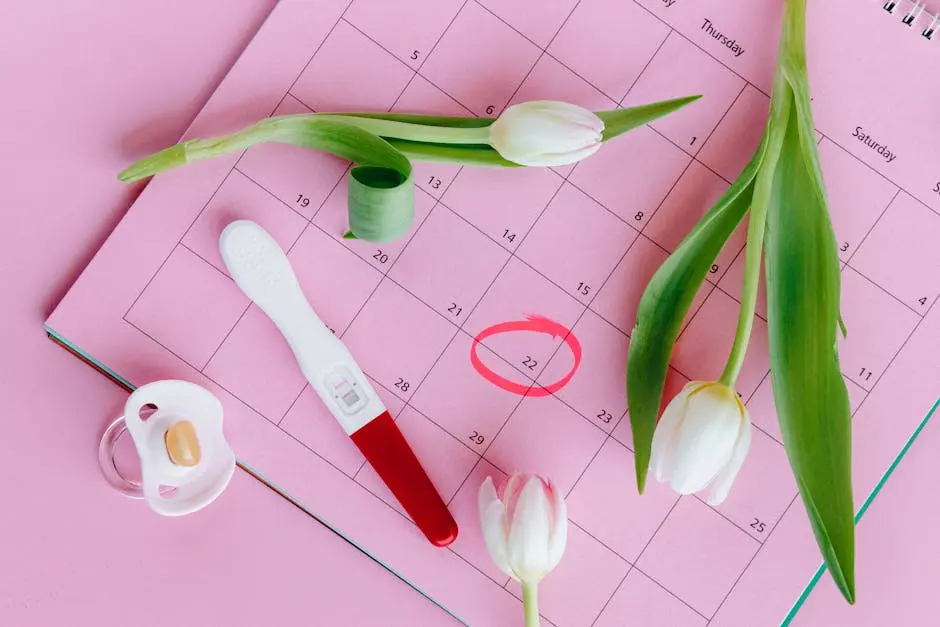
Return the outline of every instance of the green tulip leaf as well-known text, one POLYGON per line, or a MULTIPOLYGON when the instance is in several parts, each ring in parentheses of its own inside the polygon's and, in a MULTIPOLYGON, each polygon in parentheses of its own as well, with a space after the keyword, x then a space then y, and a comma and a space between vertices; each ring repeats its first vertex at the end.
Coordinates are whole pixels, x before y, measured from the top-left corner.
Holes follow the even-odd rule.
POLYGON ((650 462, 652 440, 658 418, 671 353, 688 310, 706 275, 723 247, 749 209, 754 189, 754 181, 764 154, 763 144, 736 181, 687 235, 650 280, 639 303, 636 324, 630 336, 627 363, 627 398, 634 445, 637 488, 643 494, 650 462))
POLYGON ((633 129, 661 118, 675 112, 700 98, 700 94, 630 107, 596 112, 596 115, 604 121, 605 125, 603 136, 605 142, 633 129))
POLYGON ((791 98, 793 104, 774 176, 774 184, 768 208, 765 241, 765 272, 771 375, 775 403, 785 448, 819 548, 831 575, 846 600, 854 604, 854 515, 851 469, 851 416, 847 391, 841 372, 836 342, 840 325, 840 268, 836 241, 830 218, 814 130, 803 47, 803 22, 806 0, 788 2, 785 55, 782 61, 783 74, 790 90, 779 95, 791 98))

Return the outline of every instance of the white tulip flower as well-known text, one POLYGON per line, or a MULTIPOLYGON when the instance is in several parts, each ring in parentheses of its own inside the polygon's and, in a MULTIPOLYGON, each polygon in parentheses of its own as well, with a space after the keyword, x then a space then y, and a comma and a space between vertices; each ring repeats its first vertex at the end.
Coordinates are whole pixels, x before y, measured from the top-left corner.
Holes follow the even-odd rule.
POLYGON ((525 166, 559 166, 576 162, 596 152, 603 143, 604 122, 592 111, 567 102, 542 100, 525 102, 508 107, 489 127, 489 143, 506 160, 525 166))
POLYGON ((551 481, 538 475, 515 472, 497 488, 488 476, 480 487, 478 495, 479 514, 483 539, 493 561, 505 573, 522 584, 526 627, 538 627, 537 587, 539 582, 559 564, 566 547, 568 517, 563 495, 551 481))
POLYGON ((719 382, 694 381, 687 384, 666 408, 654 432, 651 454, 651 469, 657 481, 668 482, 675 491, 681 494, 692 494, 710 487, 707 502, 716 506, 725 500, 747 455, 751 440, 751 422, 749 413, 733 389, 719 382))

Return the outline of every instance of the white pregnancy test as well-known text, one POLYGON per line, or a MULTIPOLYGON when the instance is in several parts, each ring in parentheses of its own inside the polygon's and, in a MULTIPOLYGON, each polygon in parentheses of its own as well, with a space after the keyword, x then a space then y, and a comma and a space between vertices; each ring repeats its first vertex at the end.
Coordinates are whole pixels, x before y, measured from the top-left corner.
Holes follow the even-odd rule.
POLYGON ((286 255, 271 235, 255 222, 238 219, 226 226, 220 237, 221 256, 236 284, 275 324, 292 350, 303 374, 336 419, 429 540, 437 546, 446 546, 457 538, 457 526, 445 504, 384 405, 344 344, 320 319, 304 295, 286 255))

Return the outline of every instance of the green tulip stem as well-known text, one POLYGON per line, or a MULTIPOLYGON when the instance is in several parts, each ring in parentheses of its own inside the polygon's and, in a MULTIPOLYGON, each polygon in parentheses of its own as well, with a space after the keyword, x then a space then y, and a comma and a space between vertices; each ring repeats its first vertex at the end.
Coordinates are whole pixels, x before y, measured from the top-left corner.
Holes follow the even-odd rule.
POLYGON ((765 132, 767 150, 754 182, 754 190, 749 215, 748 233, 745 248, 745 265, 739 313, 735 336, 729 356, 719 381, 729 387, 734 388, 745 358, 753 327, 759 288, 763 247, 768 208, 780 183, 774 180, 790 111, 790 101, 784 96, 791 90, 783 71, 778 69, 775 74, 773 92, 777 97, 773 98, 765 132))
POLYGON ((526 627, 540 627, 537 594, 537 583, 523 582, 522 586, 523 590, 523 600, 525 612, 525 623, 526 627))
POLYGON ((351 115, 311 114, 315 115, 322 119, 345 123, 380 137, 388 139, 399 139, 417 142, 440 144, 489 144, 490 130, 489 125, 476 127, 454 127, 426 124, 419 124, 401 121, 351 115))

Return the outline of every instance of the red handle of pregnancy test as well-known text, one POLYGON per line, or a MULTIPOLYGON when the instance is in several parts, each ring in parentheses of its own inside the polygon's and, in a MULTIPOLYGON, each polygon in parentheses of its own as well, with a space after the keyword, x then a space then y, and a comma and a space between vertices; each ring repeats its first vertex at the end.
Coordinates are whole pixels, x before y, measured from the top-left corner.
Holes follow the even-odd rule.
POLYGON ((386 411, 353 433, 350 437, 406 511, 432 544, 441 547, 451 544, 458 536, 458 527, 446 505, 390 414, 386 411))

